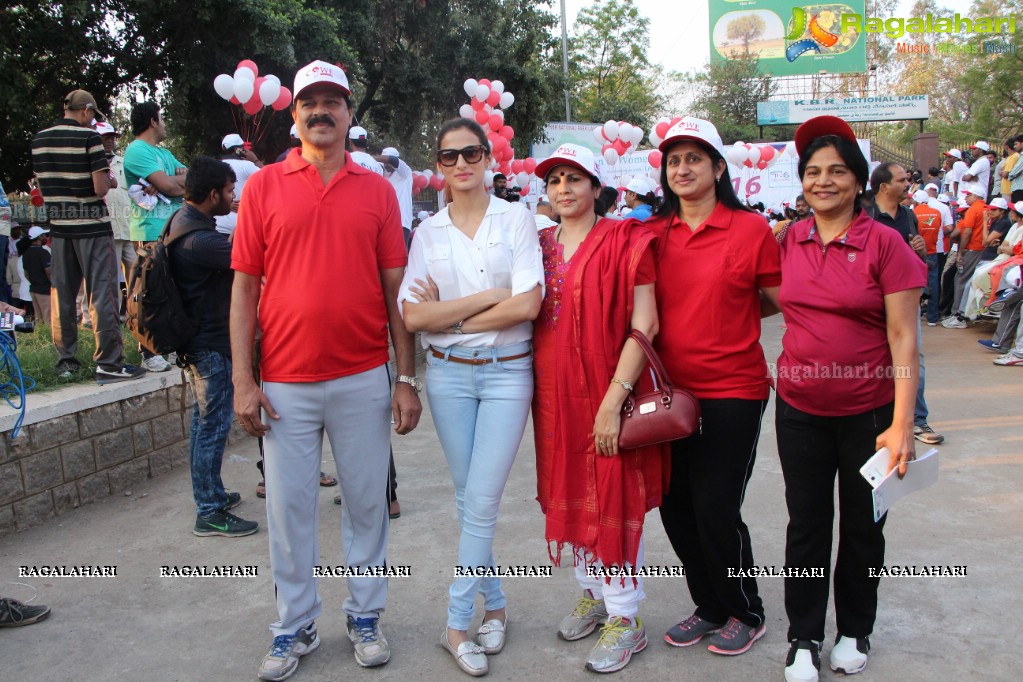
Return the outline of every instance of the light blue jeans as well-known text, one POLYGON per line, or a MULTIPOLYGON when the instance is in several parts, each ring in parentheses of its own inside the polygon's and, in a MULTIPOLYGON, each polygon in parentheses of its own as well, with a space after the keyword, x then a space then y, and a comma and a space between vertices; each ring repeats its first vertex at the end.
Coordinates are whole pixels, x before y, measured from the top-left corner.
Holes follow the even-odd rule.
MULTIPOLYGON (((532 357, 480 365, 458 363, 446 358, 509 357, 529 351, 532 344, 525 342, 497 348, 476 349, 454 346, 439 350, 447 356, 442 360, 427 350, 426 391, 435 427, 449 466, 455 490, 455 501, 461 532, 459 547, 458 566, 472 568, 494 566, 493 542, 501 497, 522 438, 531 402, 533 388, 532 357)), ((486 611, 505 608, 506 599, 498 577, 457 576, 449 590, 448 628, 466 631, 473 617, 476 594, 482 592, 486 611)))

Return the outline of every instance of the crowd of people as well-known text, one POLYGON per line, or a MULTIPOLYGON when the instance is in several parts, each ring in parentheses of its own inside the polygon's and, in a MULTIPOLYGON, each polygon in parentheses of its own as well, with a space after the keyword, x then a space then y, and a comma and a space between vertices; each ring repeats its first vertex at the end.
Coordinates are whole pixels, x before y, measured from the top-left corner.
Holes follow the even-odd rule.
POLYGON ((463 117, 443 124, 436 140, 436 168, 447 184, 443 209, 413 216, 411 170, 393 146, 370 155, 367 129, 353 124, 351 93, 344 69, 319 60, 299 69, 294 82, 292 148, 265 166, 236 133, 222 138, 222 158, 199 157, 186 166, 162 146, 166 126, 156 103, 137 103, 124 159, 114 153, 117 136, 85 90, 67 95, 64 121, 39 133, 33 143, 36 176, 50 209, 50 230, 27 229, 22 259, 38 316, 49 302, 60 367, 74 371, 80 286, 96 337, 97 381, 131 380, 168 362, 147 352, 143 369, 124 364, 118 322, 118 271, 130 267, 136 250, 163 237, 181 297, 199 331, 176 354, 192 385, 191 466, 198 536, 244 537, 259 526, 230 513, 242 496, 226 490, 219 471, 232 418, 261 442, 269 552, 278 615, 258 678, 286 680, 320 643, 315 622, 324 609, 313 570, 319 560, 317 495, 325 433, 338 471, 348 595, 342 606, 356 662, 365 668, 387 664, 391 650, 379 622, 386 605, 389 522, 397 516, 391 432, 408 434, 420 423, 422 389, 451 475, 460 541, 451 554, 465 571, 451 583, 442 645, 463 672, 480 677, 505 646, 510 627, 501 578, 471 570, 496 567, 501 497, 532 413, 537 489, 551 561, 558 566, 570 555, 580 595, 557 626, 557 637, 570 642, 601 632, 584 665, 599 674, 621 671, 650 641, 642 618, 645 517, 654 508, 682 566, 694 611, 662 635, 667 644, 684 649, 703 641, 718 656, 741 656, 766 634, 765 606, 758 590, 750 532, 741 512, 773 386, 776 390, 775 427, 789 519, 785 542, 786 681, 818 680, 832 577, 837 625, 829 666, 848 675, 866 668, 877 610, 878 579, 869 570, 884 564, 884 519, 874 523, 871 487, 858 470, 881 447, 890 450, 888 469, 904 476, 916 446, 944 441, 928 424, 920 321, 960 329, 971 316, 1003 311, 994 338, 980 342, 1004 365, 1023 364, 1018 274, 1023 236, 1023 166, 1016 151, 992 170, 986 142, 973 145, 974 165, 958 169, 959 149, 923 184, 897 163, 870 168, 846 122, 823 115, 800 125, 795 137, 802 193, 782 211, 755 210, 737 199, 714 123, 686 116, 665 133, 658 179, 636 177, 624 188, 625 215, 618 215, 619 190, 603 187, 593 152, 566 143, 535 168, 547 194, 533 215, 498 175, 488 192, 486 173, 493 160, 484 130, 463 117), (673 382, 691 392, 700 408, 699 430, 688 437, 625 449, 620 442, 623 405, 648 380, 645 337, 673 382), (772 377, 760 340, 763 317, 784 314, 783 349, 772 377), (425 381, 415 374, 415 333, 426 353, 425 381), (988 199, 990 177, 1007 196, 988 199), (834 538, 835 477, 841 522, 834 538))

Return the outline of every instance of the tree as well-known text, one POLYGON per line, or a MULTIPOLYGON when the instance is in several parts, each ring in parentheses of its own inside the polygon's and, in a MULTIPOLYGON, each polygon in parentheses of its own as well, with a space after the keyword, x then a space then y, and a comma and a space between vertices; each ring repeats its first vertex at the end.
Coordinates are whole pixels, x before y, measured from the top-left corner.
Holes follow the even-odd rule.
POLYGON ((766 22, 759 16, 752 13, 748 13, 730 21, 726 27, 726 37, 732 41, 741 41, 743 46, 743 51, 748 54, 750 43, 763 34, 766 29, 766 22))
POLYGON ((760 72, 757 57, 748 51, 727 60, 708 64, 703 72, 688 76, 688 82, 693 94, 692 110, 694 114, 715 124, 725 144, 730 144, 738 140, 755 139, 758 135, 756 103, 770 98, 774 91, 774 84, 771 77, 760 72))
POLYGON ((641 15, 632 0, 600 0, 579 12, 570 46, 570 87, 573 117, 578 120, 600 122, 610 119, 627 121, 649 130, 665 99, 658 89, 663 71, 649 62, 647 55, 649 48, 649 20, 641 15))

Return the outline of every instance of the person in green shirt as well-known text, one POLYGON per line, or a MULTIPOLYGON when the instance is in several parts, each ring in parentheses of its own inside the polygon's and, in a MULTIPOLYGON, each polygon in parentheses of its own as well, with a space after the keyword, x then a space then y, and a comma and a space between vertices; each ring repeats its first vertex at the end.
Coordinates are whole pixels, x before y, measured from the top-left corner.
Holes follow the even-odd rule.
POLYGON ((170 216, 183 205, 185 166, 175 158, 169 150, 159 146, 166 138, 165 124, 159 106, 154 102, 142 102, 134 106, 131 116, 131 123, 135 140, 130 143, 125 152, 123 165, 126 179, 129 185, 139 184, 139 180, 145 180, 150 186, 149 193, 155 192, 162 196, 150 211, 133 202, 130 224, 130 235, 132 240, 138 242, 152 242, 157 240, 170 216))

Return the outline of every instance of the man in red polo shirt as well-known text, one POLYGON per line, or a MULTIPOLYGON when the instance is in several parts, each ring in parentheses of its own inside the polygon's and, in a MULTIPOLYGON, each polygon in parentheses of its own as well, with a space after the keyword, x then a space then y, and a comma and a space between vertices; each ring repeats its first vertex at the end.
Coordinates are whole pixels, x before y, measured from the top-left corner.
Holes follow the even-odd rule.
MULTIPOLYGON (((342 527, 346 567, 379 572, 387 566, 389 425, 402 435, 414 429, 421 413, 412 339, 397 311, 397 296, 407 259, 397 200, 388 181, 354 162, 343 147, 353 114, 347 77, 340 67, 317 60, 297 71, 292 114, 303 146, 249 179, 235 232, 232 263, 235 274, 231 305, 231 334, 236 414, 249 434, 265 437, 265 480, 270 553, 279 619, 270 626, 275 638, 257 673, 262 680, 284 680, 295 672, 300 658, 320 645, 314 621, 323 611, 312 570, 319 560, 317 510, 323 432, 327 434, 338 470, 344 504, 342 527), (250 364, 257 319, 262 332, 261 389, 254 381, 250 364), (399 376, 392 400, 388 364, 388 326, 391 333, 399 376)), ((357 664, 368 668, 388 662, 390 650, 377 622, 386 604, 387 579, 382 575, 349 577, 348 596, 343 605, 357 664)))

